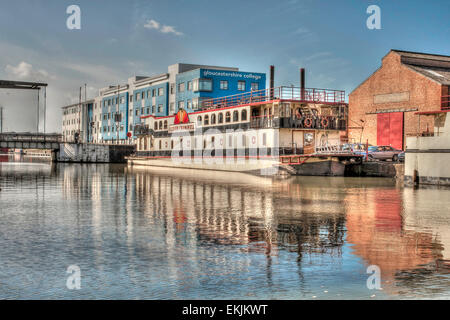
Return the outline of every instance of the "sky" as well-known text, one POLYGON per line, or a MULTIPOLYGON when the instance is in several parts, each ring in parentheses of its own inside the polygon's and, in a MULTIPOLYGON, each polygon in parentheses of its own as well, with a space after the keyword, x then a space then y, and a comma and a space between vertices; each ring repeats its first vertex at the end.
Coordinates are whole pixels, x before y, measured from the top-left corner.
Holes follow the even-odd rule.
MULTIPOLYGON (((79 87, 87 85, 88 98, 94 97, 100 88, 125 82, 134 75, 153 75, 167 71, 167 66, 178 62, 238 67, 241 71, 264 72, 268 74, 270 65, 276 66, 275 85, 299 85, 299 67, 307 68, 306 87, 341 89, 349 93, 380 66, 382 57, 394 49, 450 55, 450 19, 450 0, 415 1, 411 0, 270 0, 247 1, 187 0, 133 0, 123 1, 107 0, 72 1, 58 0, 0 0, 0 79, 48 82, 46 132, 57 132, 61 130, 61 107, 78 101, 79 87), (81 30, 69 30, 65 24, 69 16, 65 11, 69 5, 78 5, 81 10, 81 30), (369 5, 378 5, 381 11, 381 30, 370 30, 365 23, 370 15, 366 12, 369 5)), ((11 123, 35 115, 33 94, 0 90, 0 105, 19 110, 7 120, 11 123)))

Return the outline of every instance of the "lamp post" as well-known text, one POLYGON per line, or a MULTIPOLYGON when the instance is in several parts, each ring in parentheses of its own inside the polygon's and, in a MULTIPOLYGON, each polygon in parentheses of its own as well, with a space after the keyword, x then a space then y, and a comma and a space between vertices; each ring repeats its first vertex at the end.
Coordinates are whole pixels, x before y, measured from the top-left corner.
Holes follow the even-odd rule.
POLYGON ((0 133, 3 133, 3 106, 0 106, 0 133))

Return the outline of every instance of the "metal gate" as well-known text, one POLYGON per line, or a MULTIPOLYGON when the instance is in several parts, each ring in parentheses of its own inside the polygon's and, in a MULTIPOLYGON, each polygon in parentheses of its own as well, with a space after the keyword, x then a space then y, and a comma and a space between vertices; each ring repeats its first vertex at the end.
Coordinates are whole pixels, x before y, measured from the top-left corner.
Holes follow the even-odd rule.
POLYGON ((377 145, 389 145, 394 148, 402 150, 403 148, 404 126, 403 127, 404 117, 404 112, 396 112, 392 113, 381 113, 377 115, 377 145))

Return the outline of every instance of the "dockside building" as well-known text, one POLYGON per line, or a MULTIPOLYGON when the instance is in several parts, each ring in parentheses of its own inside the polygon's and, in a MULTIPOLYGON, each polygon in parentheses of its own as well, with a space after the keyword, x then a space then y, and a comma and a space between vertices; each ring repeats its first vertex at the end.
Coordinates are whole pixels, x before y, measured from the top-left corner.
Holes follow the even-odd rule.
POLYGON ((248 92, 266 89, 266 73, 246 72, 241 72, 238 68, 178 63, 168 67, 167 73, 160 74, 153 76, 136 76, 129 78, 126 84, 116 84, 99 90, 99 95, 91 100, 68 106, 63 107, 63 125, 62 130, 65 141, 74 141, 98 143, 130 143, 136 138, 135 127, 141 123, 141 118, 148 116, 162 117, 173 115, 180 109, 184 109, 189 113, 199 111, 204 100, 248 92))

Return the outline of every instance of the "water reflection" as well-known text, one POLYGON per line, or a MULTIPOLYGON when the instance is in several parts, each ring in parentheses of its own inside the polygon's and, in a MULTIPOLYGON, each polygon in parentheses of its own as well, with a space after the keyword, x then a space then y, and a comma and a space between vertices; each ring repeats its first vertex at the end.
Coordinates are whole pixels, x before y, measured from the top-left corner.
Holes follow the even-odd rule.
POLYGON ((29 169, 14 169, 0 164, 1 237, 0 262, 0 297, 74 298, 137 298, 162 299, 207 298, 226 299, 235 298, 318 299, 355 298, 449 297, 449 278, 447 265, 450 243, 450 218, 446 212, 450 199, 447 189, 418 190, 398 188, 390 179, 356 179, 301 177, 279 180, 234 173, 172 169, 127 168, 120 165, 56 165, 34 173, 36 180, 26 179, 27 183, 18 183, 18 177, 23 177, 29 169), (75 263, 82 267, 85 287, 79 293, 65 290, 65 267, 75 263), (366 287, 366 267, 377 264, 381 269, 383 291, 373 292, 366 287), (45 274, 48 282, 39 286, 14 284, 11 279, 19 280, 21 274, 45 274), (6 267, 15 265, 15 273, 6 267))

